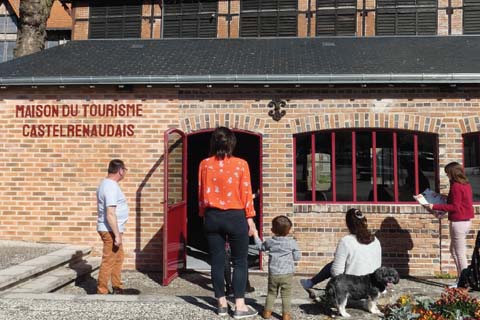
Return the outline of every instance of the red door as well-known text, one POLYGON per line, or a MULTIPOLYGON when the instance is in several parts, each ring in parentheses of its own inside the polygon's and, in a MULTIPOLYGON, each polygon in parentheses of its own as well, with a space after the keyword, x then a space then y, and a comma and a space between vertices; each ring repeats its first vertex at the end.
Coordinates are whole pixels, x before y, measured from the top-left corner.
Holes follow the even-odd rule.
POLYGON ((186 268, 186 240, 187 235, 186 198, 186 141, 185 134, 181 131, 177 129, 169 129, 164 134, 164 214, 163 237, 163 285, 167 285, 178 276, 180 271, 186 268))

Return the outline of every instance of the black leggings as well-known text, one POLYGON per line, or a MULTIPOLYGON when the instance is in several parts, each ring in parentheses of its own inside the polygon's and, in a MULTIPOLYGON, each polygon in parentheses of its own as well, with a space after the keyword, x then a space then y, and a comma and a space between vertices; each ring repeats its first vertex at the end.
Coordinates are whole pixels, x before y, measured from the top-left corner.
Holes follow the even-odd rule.
POLYGON ((208 241, 211 260, 211 274, 213 286, 216 298, 225 296, 224 272, 225 266, 225 247, 226 237, 227 235, 231 250, 233 270, 233 277, 232 282, 235 298, 244 298, 247 278, 248 265, 247 262, 249 238, 248 235, 248 224, 245 215, 245 211, 242 209, 220 210, 211 208, 207 210, 205 214, 204 227, 208 241))

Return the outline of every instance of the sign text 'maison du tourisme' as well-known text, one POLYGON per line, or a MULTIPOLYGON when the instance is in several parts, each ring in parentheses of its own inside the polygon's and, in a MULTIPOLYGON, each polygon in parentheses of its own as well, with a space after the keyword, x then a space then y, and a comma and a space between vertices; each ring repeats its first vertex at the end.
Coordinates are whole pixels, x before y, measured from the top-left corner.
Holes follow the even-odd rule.
POLYGON ((51 123, 33 123, 23 124, 22 131, 23 136, 35 138, 42 137, 130 137, 135 135, 135 125, 126 123, 91 123, 90 120, 98 118, 110 118, 115 119, 122 118, 126 118, 130 119, 143 116, 142 104, 105 103, 107 104, 46 104, 16 105, 15 112, 16 118, 33 119, 53 119, 51 123), (89 120, 84 123, 79 119, 80 123, 56 123, 54 119, 60 119, 61 118, 69 118, 67 119, 79 118, 89 120))

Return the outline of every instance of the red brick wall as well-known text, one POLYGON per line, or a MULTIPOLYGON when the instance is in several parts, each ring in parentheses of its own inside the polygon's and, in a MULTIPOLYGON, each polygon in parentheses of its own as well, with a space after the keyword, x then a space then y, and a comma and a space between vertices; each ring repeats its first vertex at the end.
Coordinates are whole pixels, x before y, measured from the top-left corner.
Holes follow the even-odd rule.
MULTIPOLYGON (((113 158, 123 158, 129 169, 128 176, 121 184, 129 202, 131 213, 125 237, 126 268, 160 269, 163 219, 163 132, 170 127, 178 127, 188 133, 223 125, 261 134, 263 143, 263 206, 265 235, 269 235, 271 218, 281 213, 292 217, 295 235, 304 254, 297 271, 313 273, 331 259, 338 239, 345 234, 344 215, 349 206, 342 204, 293 204, 293 134, 327 128, 364 127, 380 127, 410 129, 418 123, 420 130, 439 134, 439 155, 441 168, 450 161, 462 161, 462 132, 479 131, 480 98, 474 89, 457 93, 433 88, 416 89, 378 88, 301 88, 297 89, 243 88, 188 88, 182 89, 138 88, 131 92, 122 92, 108 88, 76 88, 3 89, 0 94, 0 199, 2 206, 0 217, 0 238, 5 239, 86 244, 94 246, 98 255, 101 243, 95 231, 96 223, 95 190, 101 178, 105 176, 108 161, 113 158), (20 118, 15 113, 15 105, 38 104, 100 104, 105 103, 127 103, 142 104, 142 117, 98 117, 20 118), (133 137, 56 137, 32 138, 23 136, 22 129, 25 124, 130 124, 135 126, 133 137), (287 101, 286 114, 278 123, 268 115, 268 104, 272 97, 279 97, 287 101), (362 120, 355 122, 355 114, 362 120)), ((430 275, 440 272, 453 272, 454 266, 448 251, 448 222, 434 219, 417 205, 365 205, 357 206, 367 214, 370 228, 379 232, 384 252, 384 263, 416 275, 430 275)), ((480 224, 476 219, 467 243, 471 246, 480 224)), ((448 180, 440 173, 442 191, 447 191, 448 180)))

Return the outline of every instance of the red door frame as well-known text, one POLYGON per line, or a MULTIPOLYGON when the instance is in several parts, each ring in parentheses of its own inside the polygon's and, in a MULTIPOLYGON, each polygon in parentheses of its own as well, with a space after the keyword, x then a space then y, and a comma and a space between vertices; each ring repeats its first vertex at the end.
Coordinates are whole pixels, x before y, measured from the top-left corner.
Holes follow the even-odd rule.
POLYGON ((187 140, 184 132, 175 128, 164 131, 164 172, 163 176, 164 180, 164 211, 163 234, 163 268, 162 284, 165 286, 178 276, 180 271, 186 268, 186 243, 187 239, 186 224, 186 183, 187 171, 186 160, 187 140), (179 134, 182 140, 182 198, 179 202, 168 204, 168 185, 169 181, 168 177, 169 171, 169 136, 174 133, 179 134))
MULTIPOLYGON (((263 138, 261 134, 245 130, 232 128, 231 130, 235 133, 242 133, 257 137, 259 140, 259 169, 258 167, 259 173, 259 211, 261 212, 257 212, 258 218, 259 228, 258 232, 261 239, 263 235, 263 191, 262 184, 263 186, 262 176, 262 172, 263 164, 262 159, 263 149, 262 145, 263 143, 263 138)), ((196 134, 206 133, 215 131, 213 129, 205 129, 199 130, 192 133, 186 135, 188 136, 192 136, 196 134)), ((263 266, 262 260, 263 262, 262 254, 259 253, 259 270, 263 270, 263 266)), ((185 159, 184 164, 188 163, 187 162, 185 157, 185 159)), ((255 189, 251 191, 255 194, 255 189)))

